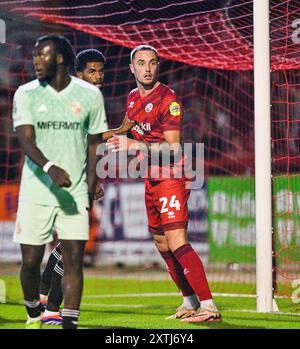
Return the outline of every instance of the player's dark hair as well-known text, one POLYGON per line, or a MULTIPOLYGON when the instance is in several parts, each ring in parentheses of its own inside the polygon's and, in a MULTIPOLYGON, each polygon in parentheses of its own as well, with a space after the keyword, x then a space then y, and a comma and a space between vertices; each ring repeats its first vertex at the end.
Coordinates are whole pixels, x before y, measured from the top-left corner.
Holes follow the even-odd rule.
POLYGON ((140 45, 136 47, 131 51, 130 56, 130 58, 131 64, 133 60, 136 53, 142 50, 148 50, 153 51, 158 57, 158 53, 157 51, 153 46, 144 44, 145 45, 140 45))
POLYGON ((99 50, 95 49, 87 49, 78 53, 76 57, 76 64, 75 69, 77 72, 81 72, 85 69, 88 62, 100 62, 104 64, 106 63, 106 59, 104 55, 99 50))
POLYGON ((62 54, 64 61, 64 65, 73 69, 75 64, 75 51, 70 42, 67 38, 61 35, 46 35, 38 38, 35 45, 39 45, 41 43, 46 41, 50 41, 54 43, 57 53, 58 53, 62 54))

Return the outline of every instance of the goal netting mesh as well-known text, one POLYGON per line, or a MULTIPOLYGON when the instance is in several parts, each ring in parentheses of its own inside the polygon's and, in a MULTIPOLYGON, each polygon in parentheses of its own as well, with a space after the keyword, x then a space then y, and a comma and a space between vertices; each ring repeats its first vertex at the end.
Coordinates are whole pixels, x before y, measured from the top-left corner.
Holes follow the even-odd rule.
MULTIPOLYGON (((253 1, 200 1, 155 1, 155 5, 147 1, 91 1, 79 4, 74 1, 21 1, 0 1, 1 14, 5 20, 7 36, 6 43, 1 45, 0 66, 0 193, 0 269, 9 272, 20 259, 19 248, 11 242, 16 210, 22 160, 22 151, 12 130, 11 109, 12 95, 19 85, 35 78, 32 65, 31 51, 36 38, 42 34, 59 33, 68 37, 77 51, 88 48, 99 48, 107 58, 104 93, 109 125, 117 128, 123 119, 127 95, 136 84, 128 69, 130 49, 144 42, 156 47, 161 58, 160 80, 174 89, 183 101, 184 111, 182 137, 184 142, 203 142, 205 146, 205 183, 201 189, 193 190, 189 202, 190 220, 188 228, 189 239, 204 261, 213 292, 255 294, 255 243, 254 138, 253 31, 253 1)), ((300 115, 300 0, 287 0, 270 2, 272 106, 272 167, 273 171, 274 283, 278 295, 291 295, 292 281, 300 277, 300 183, 299 179, 300 115)), ((94 208, 90 240, 86 252, 95 255, 96 267, 87 272, 109 279, 126 275, 142 286, 142 280, 160 278, 164 280, 159 291, 168 290, 168 274, 162 271, 163 263, 154 247, 147 229, 142 181, 117 180, 104 182, 105 196, 94 208)), ((124 290, 130 285, 124 281, 124 290)))

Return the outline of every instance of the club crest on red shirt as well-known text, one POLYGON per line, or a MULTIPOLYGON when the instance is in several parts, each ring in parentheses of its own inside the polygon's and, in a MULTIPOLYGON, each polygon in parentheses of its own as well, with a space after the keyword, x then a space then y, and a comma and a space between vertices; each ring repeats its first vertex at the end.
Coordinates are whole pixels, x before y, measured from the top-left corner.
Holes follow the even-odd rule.
POLYGON ((148 103, 145 108, 145 110, 147 113, 151 112, 153 108, 153 104, 152 103, 148 103))

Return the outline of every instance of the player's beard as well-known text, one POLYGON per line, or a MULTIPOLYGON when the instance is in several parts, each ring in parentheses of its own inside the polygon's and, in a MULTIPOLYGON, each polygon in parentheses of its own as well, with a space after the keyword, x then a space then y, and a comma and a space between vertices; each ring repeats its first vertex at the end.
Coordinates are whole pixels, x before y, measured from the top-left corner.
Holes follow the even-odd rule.
POLYGON ((39 81, 42 83, 49 83, 53 78, 56 75, 58 66, 57 65, 55 61, 53 60, 45 70, 45 75, 43 77, 39 78, 39 81))
POLYGON ((142 81, 138 81, 138 82, 145 90, 149 90, 153 89, 153 88, 156 83, 158 79, 157 80, 157 75, 151 82, 147 83, 146 83, 142 81))

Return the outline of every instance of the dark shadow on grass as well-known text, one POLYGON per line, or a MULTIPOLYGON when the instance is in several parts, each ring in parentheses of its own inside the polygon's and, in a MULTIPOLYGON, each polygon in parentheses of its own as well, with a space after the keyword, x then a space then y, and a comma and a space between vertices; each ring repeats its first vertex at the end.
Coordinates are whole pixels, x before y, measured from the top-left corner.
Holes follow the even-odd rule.
POLYGON ((277 322, 285 322, 289 323, 292 322, 299 323, 299 327, 300 325, 300 320, 299 316, 287 315, 281 314, 277 316, 289 316, 294 319, 280 319, 264 317, 258 317, 257 319, 239 316, 235 316, 229 315, 230 319, 244 320, 255 321, 264 321, 269 322, 271 321, 272 323, 277 322))
POLYGON ((3 303, 3 305, 14 306, 24 306, 24 304, 16 301, 8 301, 10 302, 3 303))
POLYGON ((4 318, 0 316, 0 323, 1 325, 5 324, 9 324, 11 323, 16 324, 20 323, 21 324, 25 324, 25 319, 10 319, 4 318))
MULTIPOLYGON (((203 323, 195 323, 197 324, 190 323, 187 325, 192 326, 196 329, 205 329, 208 327, 212 329, 267 329, 263 326, 249 326, 237 325, 231 324, 223 320, 222 322, 208 323, 209 322, 203 323), (205 326, 205 328, 202 327, 205 326)), ((163 315, 157 312, 153 313, 146 312, 148 313, 139 312, 127 310, 124 310, 113 312, 110 310, 101 310, 87 309, 85 310, 92 313, 101 314, 108 314, 112 317, 115 312, 117 316, 118 315, 122 314, 126 315, 130 314, 132 316, 149 315, 162 316, 164 320, 164 318, 169 315, 165 314, 163 315)), ((87 328, 101 328, 110 329, 115 327, 109 327, 96 325, 93 327, 86 325, 87 328)), ((247 320, 247 318, 239 317, 234 317, 230 316, 230 319, 236 319, 247 320)), ((174 320, 166 320, 166 323, 171 323, 169 322, 174 320)), ((127 328, 125 327, 116 327, 117 328, 127 328)), ((128 329, 133 328, 135 327, 128 327, 128 329)), ((170 328, 174 328, 171 325, 170 328)), ((80 327, 85 327, 84 325, 80 327)))
POLYGON ((135 329, 135 330, 138 328, 132 327, 118 327, 112 326, 90 325, 80 325, 79 327, 79 331, 81 329, 96 329, 111 330, 128 329, 135 329))
MULTIPOLYGON (((24 318, 20 319, 10 319, 4 318, 0 316, 0 325, 17 324, 23 324, 25 327, 26 317, 26 313, 25 308, 23 305, 23 304, 18 303, 15 301, 10 301, 12 302, 4 303, 3 305, 12 307, 16 307, 24 309, 24 318)), ((18 312, 19 314, 19 311, 18 312)))
MULTIPOLYGON (((224 320, 220 322, 208 323, 210 322, 196 323, 189 323, 189 325, 191 325, 196 328, 201 329, 208 329, 209 326, 209 329, 233 329, 250 329, 248 330, 255 329, 266 329, 266 327, 260 326, 249 326, 237 325, 231 324, 224 320), (205 326, 205 328, 201 327, 204 326, 205 326)), ((245 320, 245 319, 246 318, 242 319, 245 320)))
MULTIPOLYGON (((193 326, 193 328, 189 327, 185 328, 187 329, 182 328, 178 329, 170 326, 169 330, 172 330, 181 331, 197 329, 202 330, 216 329, 229 330, 235 329, 258 330, 264 330, 267 328, 260 326, 250 326, 234 325, 230 324, 224 321, 219 323, 188 324, 188 326, 193 326)), ((80 325, 80 329, 103 329, 109 330, 128 329, 143 330, 143 328, 129 327, 121 327, 94 325, 80 325)), ((156 328, 161 330, 161 328, 156 328)))
MULTIPOLYGON (((108 314, 112 315, 115 314, 122 314, 126 315, 130 314, 135 315, 146 315, 144 316, 151 315, 159 315, 159 313, 158 311, 152 312, 145 311, 148 309, 153 309, 153 307, 149 308, 139 308, 140 309, 140 313, 139 311, 136 311, 138 308, 135 308, 135 310, 118 310, 114 310, 110 309, 106 310, 102 309, 100 310, 88 309, 84 309, 84 311, 93 313, 108 314)), ((161 308, 156 308, 156 310, 159 309, 161 308)))

